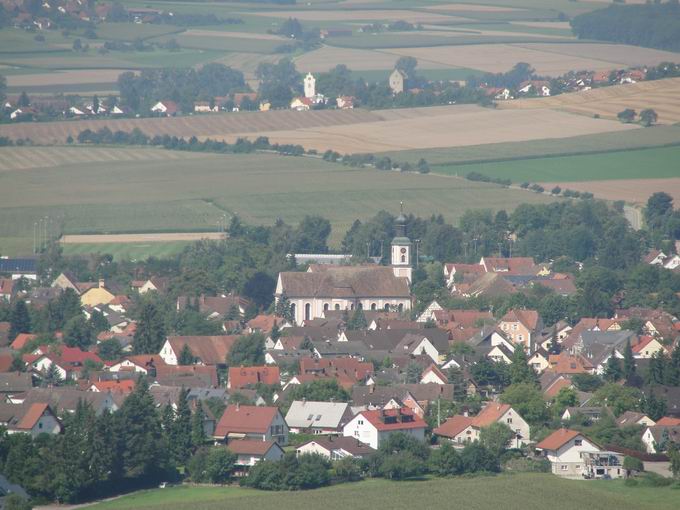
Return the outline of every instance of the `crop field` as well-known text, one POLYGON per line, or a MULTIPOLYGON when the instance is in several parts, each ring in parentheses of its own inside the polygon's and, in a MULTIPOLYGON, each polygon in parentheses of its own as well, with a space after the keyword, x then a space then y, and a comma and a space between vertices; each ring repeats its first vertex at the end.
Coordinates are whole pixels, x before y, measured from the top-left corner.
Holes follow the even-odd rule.
POLYGON ((35 142, 43 144, 64 143, 69 134, 75 139, 80 132, 86 129, 97 130, 105 126, 114 131, 119 130, 130 131, 136 127, 151 136, 168 134, 168 135, 188 138, 195 136, 221 138, 244 131, 250 133, 272 130, 293 129, 314 126, 330 126, 344 124, 354 124, 362 122, 378 121, 382 119, 381 115, 364 110, 324 110, 305 112, 286 110, 267 112, 249 112, 197 115, 189 117, 130 119, 73 120, 44 123, 23 123, 8 125, 0 125, 0 136, 7 136, 13 139, 28 137, 35 142))
MULTIPOLYGON (((31 253, 33 223, 48 216, 58 234, 172 233, 216 230, 217 223, 225 215, 237 214, 250 223, 270 225, 279 217, 290 223, 296 223, 308 214, 319 214, 328 218, 333 225, 332 243, 338 243, 355 218, 366 219, 382 209, 395 210, 403 200, 410 212, 424 216, 439 212, 451 221, 456 221, 466 209, 482 207, 512 209, 522 202, 545 203, 551 198, 446 176, 426 175, 352 168, 315 159, 258 154, 230 155, 180 153, 186 157, 177 159, 175 151, 149 151, 167 153, 168 159, 151 159, 102 161, 100 155, 83 157, 83 161, 45 167, 41 165, 0 172, 0 254, 31 253)), ((33 152, 43 148, 0 148, 0 161, 4 161, 5 151, 11 151, 15 160, 21 156, 31 160, 33 152)), ((86 152, 101 150, 94 148, 72 148, 86 152)))
POLYGON ((473 510, 496 510, 500 508, 534 510, 545 509, 547 501, 553 510, 572 510, 576 508, 631 510, 669 510, 677 508, 677 491, 672 488, 628 488, 620 481, 589 482, 564 480, 548 474, 516 474, 491 477, 451 478, 398 482, 383 480, 372 480, 351 484, 344 484, 311 491, 289 492, 270 492, 234 487, 175 487, 145 491, 89 507, 95 510, 117 510, 162 508, 168 510, 183 509, 189 507, 199 510, 250 507, 255 506, 261 510, 287 510, 310 506, 312 500, 323 501, 324 508, 331 510, 345 509, 349 507, 364 510, 383 508, 402 510, 412 508, 415 497, 422 508, 436 508, 446 501, 455 501, 455 506, 473 510))
POLYGON ((627 180, 626 187, 635 186, 634 181, 628 179, 640 179, 651 180, 654 186, 653 179, 658 178, 657 191, 661 191, 664 179, 677 178, 680 182, 680 145, 673 147, 633 150, 586 155, 524 159, 509 161, 460 165, 438 165, 433 167, 432 171, 449 175, 464 175, 470 172, 477 172, 488 176, 509 179, 515 183, 528 182, 561 182, 619 180, 627 180))
POLYGON ((626 179, 593 181, 567 182, 562 181, 555 183, 547 183, 543 185, 548 189, 558 185, 565 189, 570 189, 591 192, 598 198, 615 201, 616 200, 623 200, 630 203, 645 204, 650 195, 656 192, 662 191, 672 196, 676 203, 680 202, 680 177, 665 179, 642 179, 642 178, 631 180, 626 179))
POLYGON ((139 243, 89 243, 67 244, 62 246, 64 255, 69 256, 86 256, 92 254, 105 254, 112 255, 115 260, 145 260, 152 257, 159 258, 169 258, 182 252, 191 243, 187 241, 169 241, 167 242, 139 243))
POLYGON ((129 69, 103 69, 95 72, 91 70, 68 70, 55 72, 13 75, 7 77, 7 83, 8 87, 23 87, 48 86, 89 84, 106 83, 115 83, 121 73, 131 70, 129 69))
POLYGON ((638 112, 649 107, 653 109, 658 113, 658 122, 662 124, 671 124, 680 122, 680 77, 660 80, 642 82, 595 89, 546 98, 524 99, 501 103, 499 107, 506 110, 531 109, 557 109, 591 116, 597 114, 604 118, 615 119, 618 112, 630 107, 638 112))
POLYGON ((439 165, 506 161, 555 156, 574 155, 680 145, 680 126, 654 126, 653 128, 586 135, 552 139, 542 139, 520 142, 493 143, 481 145, 472 145, 461 147, 444 147, 428 149, 395 151, 378 154, 388 156, 393 159, 413 163, 424 157, 430 164, 439 165))
MULTIPOLYGON (((372 113, 381 117, 380 121, 370 121, 344 126, 308 127, 291 130, 265 131, 259 134, 279 143, 296 143, 310 149, 324 150, 331 149, 343 153, 374 152, 445 147, 456 147, 501 142, 524 141, 536 139, 555 138, 615 131, 627 131, 638 127, 612 121, 600 120, 548 110, 515 110, 516 115, 505 115, 510 110, 497 110, 465 105, 389 110, 372 113)), ((207 135, 212 138, 219 137, 219 131, 207 135)), ((239 135, 251 135, 243 129, 239 135)))

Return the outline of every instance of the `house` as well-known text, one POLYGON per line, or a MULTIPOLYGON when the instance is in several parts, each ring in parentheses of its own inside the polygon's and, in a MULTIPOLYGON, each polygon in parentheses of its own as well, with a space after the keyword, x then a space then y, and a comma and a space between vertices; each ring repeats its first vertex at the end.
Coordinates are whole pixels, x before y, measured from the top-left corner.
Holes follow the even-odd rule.
POLYGON ((538 335, 543 328, 542 321, 537 311, 533 310, 528 310, 512 309, 505 314, 498 326, 513 343, 524 346, 525 350, 530 352, 533 351, 534 343, 538 335))
POLYGON ((211 102, 205 101, 198 101, 194 103, 194 112, 199 113, 204 113, 219 112, 219 107, 215 102, 211 102))
POLYGON ((528 424, 510 405, 490 402, 474 417, 457 415, 450 418, 432 431, 435 435, 446 438, 454 443, 463 444, 472 441, 479 440, 482 429, 496 423, 503 423, 516 433, 509 446, 513 448, 518 448, 529 442, 530 434, 530 428, 528 424))
POLYGON ((166 277, 159 277, 155 276, 145 281, 139 282, 139 285, 136 286, 137 291, 140 295, 144 295, 148 292, 153 291, 157 292, 160 294, 165 293, 168 289, 170 281, 170 278, 166 277))
POLYGON ((431 364, 421 375, 420 384, 425 384, 430 383, 439 384, 443 385, 449 383, 448 378, 439 368, 436 364, 431 364))
POLYGON ((365 458, 375 453, 375 449, 353 437, 343 437, 328 436, 326 437, 320 437, 302 444, 296 448, 297 455, 310 454, 316 454, 321 455, 330 460, 339 460, 346 457, 359 458, 365 458))
POLYGON ((183 310, 190 306, 198 309, 201 314, 206 315, 209 319, 216 320, 238 319, 242 317, 250 305, 250 301, 237 295, 203 296, 196 298, 192 298, 185 296, 178 296, 176 306, 178 311, 183 310))
POLYGON ((15 404, 0 403, 0 424, 6 428, 8 434, 23 433, 31 434, 34 438, 43 433, 54 434, 58 434, 62 431, 62 427, 56 415, 47 403, 15 404))
POLYGON ((300 400, 293 401, 285 418, 286 422, 290 428, 291 432, 299 433, 324 434, 341 434, 344 427, 354 416, 348 404, 340 402, 324 402, 300 400))
POLYGON ((260 314, 247 322, 246 325, 247 330, 251 333, 260 332, 266 335, 270 334, 275 326, 281 327, 287 325, 284 319, 281 319, 272 314, 260 314))
POLYGON ((96 285, 82 292, 80 296, 81 304, 85 306, 93 307, 101 305, 105 305, 113 301, 116 297, 116 290, 110 288, 103 279, 100 279, 96 285))
MULTIPOLYGON (((650 417, 643 413, 632 411, 626 411, 620 416, 616 419, 616 423, 618 427, 636 426, 651 427, 657 424, 656 422, 650 418, 650 417)), ((680 420, 678 420, 678 421, 680 425, 680 420)))
POLYGON ((0 373, 0 402, 7 400, 11 400, 18 395, 22 395, 32 389, 33 385, 33 380, 31 374, 18 372, 7 372, 3 373, 0 373))
POLYGON ((543 349, 539 348, 531 354, 528 360, 528 364, 533 368, 536 373, 540 374, 544 371, 550 367, 549 360, 549 353, 543 349))
POLYGON ((81 295, 81 289, 79 286, 77 278, 70 272, 66 271, 59 274, 52 283, 50 287, 60 289, 63 291, 69 289, 73 290, 76 294, 81 295))
POLYGON ((138 373, 154 377, 156 374, 156 366, 159 364, 165 364, 163 360, 158 356, 144 355, 135 355, 131 356, 128 356, 108 367, 108 372, 127 372, 138 373))
POLYGON ((26 393, 22 401, 22 404, 47 403, 56 414, 60 416, 66 413, 74 413, 80 402, 86 402, 91 406, 96 415, 101 415, 104 411, 111 412, 118 410, 118 406, 110 393, 91 392, 83 391, 70 387, 58 387, 56 388, 33 388, 26 393))
POLYGON ((40 346, 30 354, 35 358, 30 362, 31 368, 45 375, 53 364, 62 380, 73 379, 77 379, 87 360, 99 365, 103 362, 95 353, 84 351, 77 347, 69 347, 64 345, 60 345, 55 347, 45 346, 40 346))
POLYGON ((656 425, 646 427, 641 437, 642 442, 645 446, 647 452, 651 454, 667 452, 671 443, 680 444, 680 424, 676 425, 660 425, 657 423, 656 425))
POLYGON ((552 473, 558 476, 575 479, 581 479, 586 472, 584 460, 582 454, 590 452, 600 452, 601 448, 596 444, 577 431, 561 428, 550 435, 536 445, 536 449, 539 453, 550 461, 551 465, 552 473))
POLYGON ((423 442, 427 425, 423 419, 406 406, 394 409, 367 410, 359 412, 343 429, 343 436, 354 438, 376 449, 394 433, 399 432, 409 435, 423 442))
POLYGON ((435 384, 393 384, 389 386, 379 386, 374 384, 369 386, 353 386, 352 391, 352 401, 355 410, 358 408, 372 410, 390 408, 407 407, 422 418, 428 407, 440 399, 449 401, 453 400, 454 388, 452 384, 443 385, 435 384))
POLYGON ((608 408, 595 406, 579 406, 577 407, 567 407, 563 413, 561 419, 564 421, 569 421, 580 415, 592 422, 596 422, 605 416, 612 415, 608 408))
POLYGON ((406 77, 405 73, 398 69, 394 69, 390 75, 388 81, 389 86, 394 96, 405 91, 405 83, 406 77))
POLYGON ((649 359, 658 353, 668 354, 666 348, 661 342, 659 338, 649 335, 642 335, 636 341, 632 342, 631 348, 632 348, 634 358, 639 359, 649 359))
POLYGON ((277 407, 265 406, 251 406, 236 404, 227 407, 217 425, 215 431, 214 438, 219 441, 229 443, 234 440, 247 439, 261 441, 275 441, 281 446, 287 445, 289 429, 283 416, 277 407))
POLYGON ((0 301, 4 301, 10 303, 14 295, 15 291, 14 281, 10 278, 0 278, 0 301))
POLYGON ((159 355, 167 365, 178 365, 178 361, 184 347, 187 346, 198 363, 205 365, 225 365, 227 356, 231 348, 238 338, 236 335, 220 335, 216 336, 169 336, 161 349, 159 355))
POLYGON ((24 349, 28 343, 37 338, 37 335, 33 334, 23 333, 19 333, 15 338, 10 345, 10 348, 15 351, 20 351, 24 349))
POLYGON ((135 380, 129 379, 122 380, 114 379, 116 380, 100 381, 95 381, 89 386, 88 391, 93 392, 109 392, 113 394, 129 395, 134 390, 135 384, 135 380))
POLYGON ((263 366, 253 366, 249 367, 229 367, 227 389, 239 389, 260 384, 271 386, 274 385, 280 385, 280 376, 279 367, 263 366))
POLYGON ((165 101, 160 101, 151 107, 150 111, 153 113, 162 114, 169 117, 174 116, 180 112, 177 103, 173 101, 167 100, 163 100, 165 101))
POLYGON ((309 111, 314 104, 312 99, 307 97, 296 97, 291 101, 290 105, 290 109, 297 111, 309 111))
POLYGON ((16 280, 21 278, 25 278, 29 280, 37 280, 37 260, 33 258, 14 258, 0 257, 0 275, 5 274, 10 275, 12 280, 16 280))
POLYGON ((340 96, 336 98, 336 102, 337 108, 342 109, 353 109, 354 107, 355 98, 351 96, 340 96))
POLYGON ((261 461, 262 460, 277 461, 282 459, 284 455, 284 451, 278 443, 270 440, 266 441, 243 439, 229 442, 226 448, 237 456, 235 463, 236 467, 243 471, 261 461))

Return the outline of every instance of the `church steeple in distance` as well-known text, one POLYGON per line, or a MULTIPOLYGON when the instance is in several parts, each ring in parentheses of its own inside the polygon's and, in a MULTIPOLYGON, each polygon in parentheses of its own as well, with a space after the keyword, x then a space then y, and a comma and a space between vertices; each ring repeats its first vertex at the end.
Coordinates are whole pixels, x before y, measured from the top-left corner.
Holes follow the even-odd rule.
POLYGON ((395 237, 392 241, 391 246, 391 264, 395 276, 407 278, 410 283, 412 276, 411 259, 411 251, 412 245, 411 241, 406 234, 406 227, 407 219, 403 211, 403 202, 400 203, 400 214, 395 220, 395 237))

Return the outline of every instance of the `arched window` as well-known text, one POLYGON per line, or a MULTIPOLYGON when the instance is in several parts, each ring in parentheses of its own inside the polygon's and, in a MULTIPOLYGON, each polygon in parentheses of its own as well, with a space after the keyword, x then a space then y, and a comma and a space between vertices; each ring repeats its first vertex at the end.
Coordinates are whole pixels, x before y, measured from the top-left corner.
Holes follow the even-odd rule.
POLYGON ((378 308, 377 307, 376 303, 372 303, 371 306, 371 310, 374 311, 378 308))
POLYGON ((350 310, 354 310, 355 307, 354 304, 351 304, 350 306, 350 310))
POLYGON ((327 303, 325 303, 323 309, 325 310, 323 311, 328 311, 329 309, 329 304, 327 303))
POLYGON ((404 263, 406 262, 406 258, 405 255, 401 255, 401 262, 404 263))
POLYGON ((294 323, 296 320, 296 307, 295 303, 291 303, 290 306, 291 315, 293 318, 294 323))
POLYGON ((385 304, 384 307, 384 311, 389 312, 390 308, 390 305, 389 304, 385 304))
POLYGON ((310 320, 311 318, 311 305, 312 304, 308 303, 306 304, 305 305, 305 320, 310 320))
POLYGON ((361 310, 363 309, 363 305, 360 301, 357 305, 357 308, 361 310))
POLYGON ((403 312, 404 308, 403 302, 402 304, 401 302, 398 306, 398 310, 400 313, 403 312))
POLYGON ((335 304, 335 307, 334 307, 336 311, 339 311, 340 309, 340 304, 335 304))

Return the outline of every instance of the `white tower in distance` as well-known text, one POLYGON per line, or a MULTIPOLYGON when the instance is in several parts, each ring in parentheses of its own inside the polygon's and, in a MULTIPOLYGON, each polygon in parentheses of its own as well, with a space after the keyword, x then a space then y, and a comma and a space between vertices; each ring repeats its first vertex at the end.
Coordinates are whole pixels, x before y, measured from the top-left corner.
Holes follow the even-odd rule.
POLYGON ((304 93, 306 98, 312 98, 316 96, 315 85, 315 80, 314 76, 309 72, 304 79, 304 93))
POLYGON ((403 203, 402 201, 400 214, 395 221, 395 227, 396 235, 391 244, 391 264, 395 277, 402 277, 407 278, 410 285, 412 279, 411 256, 411 241, 406 235, 406 224, 407 220, 403 213, 403 203))

